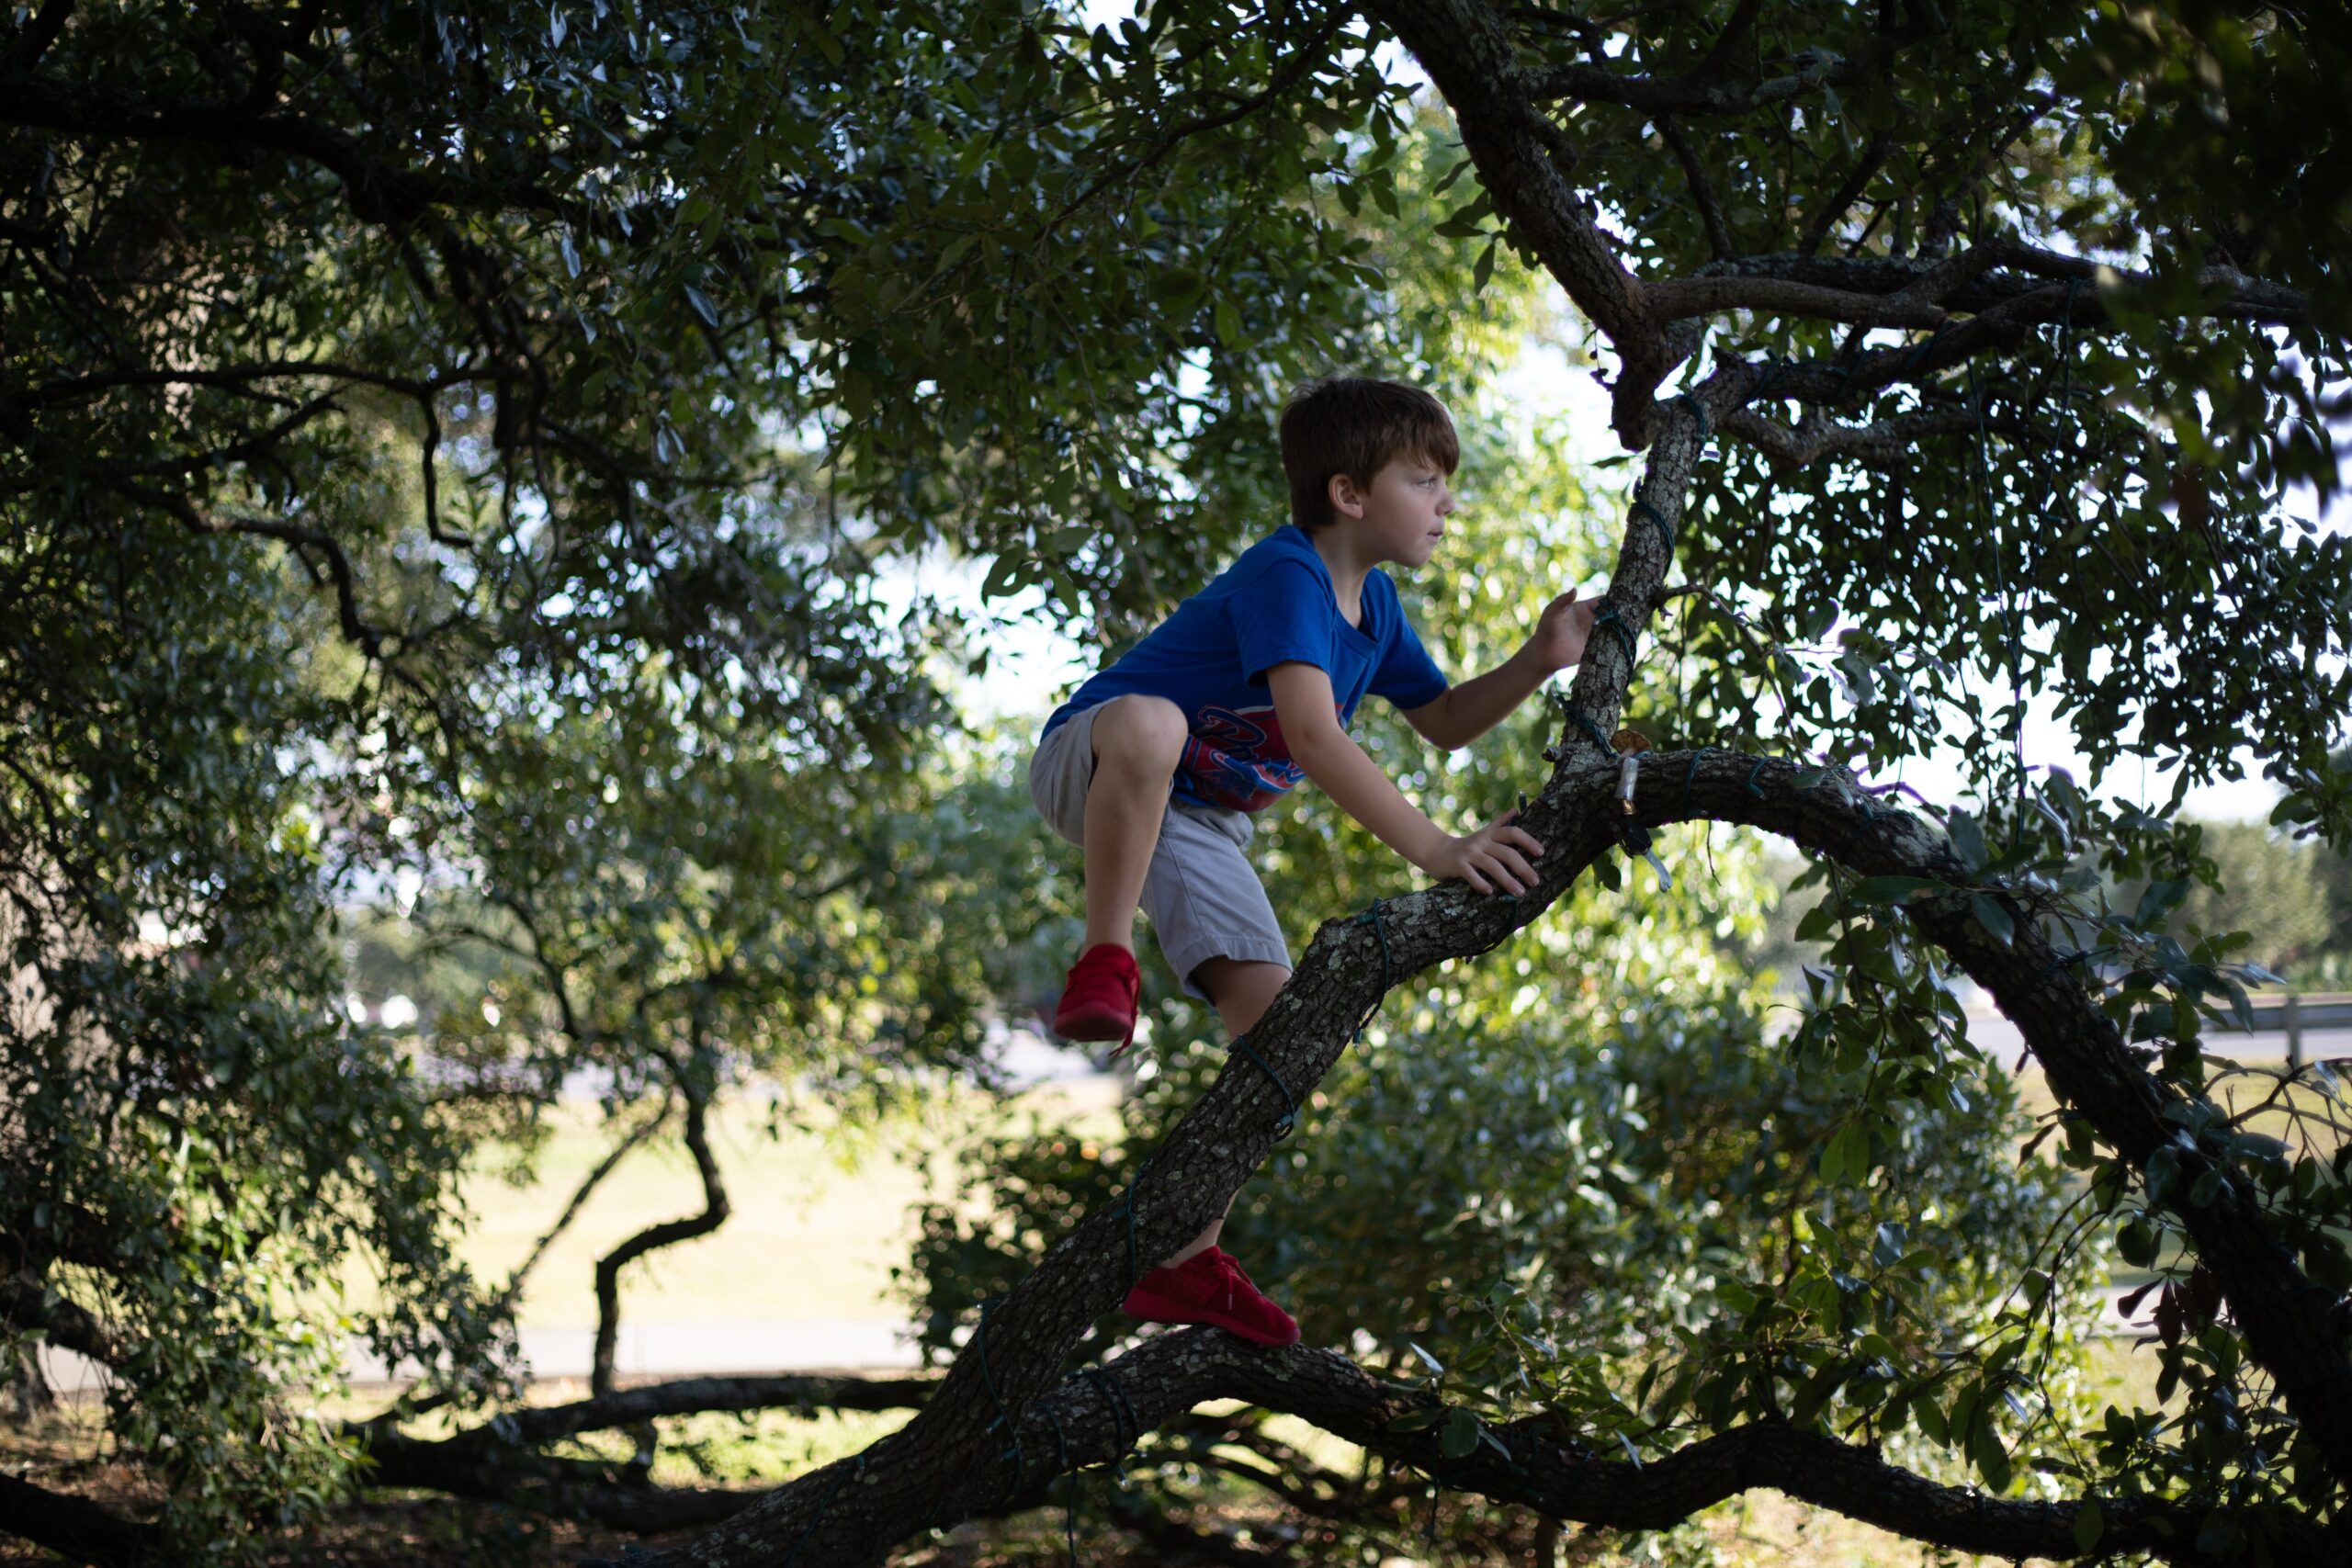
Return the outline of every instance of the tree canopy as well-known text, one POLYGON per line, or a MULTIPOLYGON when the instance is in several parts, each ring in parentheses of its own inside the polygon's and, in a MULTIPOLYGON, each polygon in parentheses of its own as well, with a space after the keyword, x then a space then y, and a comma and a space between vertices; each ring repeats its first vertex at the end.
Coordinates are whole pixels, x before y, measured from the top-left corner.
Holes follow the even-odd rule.
MULTIPOLYGON (((418 1402, 500 1395, 501 1297, 453 1261, 449 1181, 475 1138, 526 1128, 574 1070, 602 1073, 621 1135, 654 1118, 694 1146, 711 1094, 751 1074, 879 1104, 928 1067, 966 1065, 1046 905, 1008 897, 1003 814, 955 821, 944 671, 985 664, 989 629, 931 604, 884 614, 877 570, 944 547, 1108 647, 1136 631, 1280 511, 1271 415, 1293 381, 1337 366, 1424 377, 1471 409, 1491 352, 1562 290, 1638 481, 1602 508, 1611 612, 1548 736, 1414 783, 1428 799, 1526 792, 1546 854, 1541 892, 1507 907, 1442 887, 1370 905, 1302 860, 1333 912, 1244 1059, 1137 1111, 1120 1196, 1093 1184, 901 1434, 779 1489, 694 1546, 695 1562, 849 1562, 986 1508, 1222 1394, 1295 1413, 1452 1487, 1572 1520, 1654 1527, 1747 1484, 1773 1484, 1936 1542, 1984 1551, 2321 1561, 2352 1477, 2345 1155, 2332 1079, 2315 1078, 2259 1129, 2222 1107, 2199 1033, 2256 979, 2231 936, 2171 927, 2210 857, 2188 828, 2106 790, 2123 757, 2206 781, 2253 761, 2281 787, 2280 827, 2351 843, 2352 550, 2281 510, 2290 486, 2335 494, 2346 368, 2345 23, 2299 7, 1716 0, 1636 6, 1149 5, 1101 23, 1018 0, 888 6, 42 4, 17 7, 0 48, 0 917, 12 946, 0 1194, 6 1321, 110 1365, 115 1430, 170 1486, 161 1537, 10 1485, 12 1528, 105 1562, 193 1542, 216 1551, 334 1484, 368 1438, 286 1419, 280 1392, 334 1372, 311 1303, 355 1254, 394 1285, 357 1330, 424 1370, 418 1402), (1542 1291, 1495 1309, 1542 1358, 1542 1393, 1388 1383, 1329 1350, 1253 1358, 1203 1335, 1167 1336, 1062 1376, 1128 1274, 1218 1212, 1391 987, 1421 994, 1489 948, 1564 978, 1541 923, 1586 870, 1609 888, 1654 831, 1691 819, 1761 828, 1813 857, 1826 954, 1789 1049, 1825 1120, 1785 1179, 1822 1221, 1770 1280, 1714 1265, 1679 1323, 1581 1325, 1542 1291), (1962 971, 1993 992, 2047 1071, 2081 1223, 1964 1347, 1894 1335, 1906 1242, 1862 1222, 1941 1117, 1971 1122, 1945 1157, 1995 1158, 2007 1132, 1948 1098, 1976 1066, 1944 982, 1962 971), (2029 1401, 2075 1254, 2093 1235, 2155 1270, 2170 1416, 2029 1401), (418 931, 495 976, 491 1009, 447 1010, 422 1054, 348 1018, 333 908, 407 866, 418 931), (1897 766, 1939 746, 1967 758, 1970 799, 1904 804, 1897 766), (2022 727, 2038 702, 2070 727, 2091 775, 2038 767, 2022 727), (1657 740, 1623 816, 1609 736, 1629 718, 1657 740), (1936 1468, 1962 1455, 1989 1496, 1936 1468)), ((1703 1027, 1747 1048, 1710 1092, 1766 1093, 1758 1033, 1728 979, 1703 1027)), ((1703 1165, 1639 1171, 1668 1229, 1703 1165)), ((1679 1027, 1636 998, 1635 1041, 1679 1027)))

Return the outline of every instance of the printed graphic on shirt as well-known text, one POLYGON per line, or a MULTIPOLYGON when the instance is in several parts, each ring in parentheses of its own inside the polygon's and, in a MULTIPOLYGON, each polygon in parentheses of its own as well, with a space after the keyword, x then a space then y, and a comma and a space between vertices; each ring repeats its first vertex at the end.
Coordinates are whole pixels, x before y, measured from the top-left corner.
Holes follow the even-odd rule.
MULTIPOLYGON (((1274 706, 1270 705, 1237 710, 1207 705, 1192 717, 1188 739, 1179 760, 1179 790, 1206 804, 1246 812, 1258 810, 1282 797, 1305 773, 1292 760, 1274 706)), ((1343 711, 1335 700, 1335 715, 1343 711)))

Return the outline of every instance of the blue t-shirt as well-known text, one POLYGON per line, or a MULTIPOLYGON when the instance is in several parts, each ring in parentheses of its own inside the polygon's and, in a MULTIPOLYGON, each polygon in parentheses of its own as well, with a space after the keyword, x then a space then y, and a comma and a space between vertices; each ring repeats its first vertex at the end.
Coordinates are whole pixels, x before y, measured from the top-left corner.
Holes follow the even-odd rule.
POLYGON ((1275 802, 1303 776, 1283 739, 1265 678, 1269 667, 1290 660, 1315 664, 1329 674, 1340 723, 1346 727, 1367 691, 1408 710, 1438 699, 1449 687, 1404 615, 1394 583, 1377 568, 1368 572, 1361 594, 1362 627, 1351 625, 1339 610, 1329 572, 1305 532, 1288 525, 1255 545, 1108 668, 1090 678, 1046 722, 1046 734, 1076 713, 1129 693, 1158 695, 1174 702, 1186 716, 1189 736, 1171 784, 1175 799, 1250 812, 1275 802))

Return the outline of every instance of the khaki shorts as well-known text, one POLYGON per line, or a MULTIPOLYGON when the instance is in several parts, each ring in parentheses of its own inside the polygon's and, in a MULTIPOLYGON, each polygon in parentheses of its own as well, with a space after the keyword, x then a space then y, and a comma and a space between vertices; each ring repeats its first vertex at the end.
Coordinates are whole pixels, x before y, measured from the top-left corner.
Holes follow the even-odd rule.
MULTIPOLYGON (((1170 798, 1140 899, 1166 960, 1189 995, 1212 1000, 1193 976, 1200 964, 1216 957, 1292 965, 1290 956, 1266 893, 1245 852, 1255 829, 1249 814, 1170 798)), ((1082 848, 1085 800, 1095 765, 1091 734, 1100 705, 1073 714, 1041 741, 1030 765, 1032 798, 1047 823, 1062 837, 1082 848)))

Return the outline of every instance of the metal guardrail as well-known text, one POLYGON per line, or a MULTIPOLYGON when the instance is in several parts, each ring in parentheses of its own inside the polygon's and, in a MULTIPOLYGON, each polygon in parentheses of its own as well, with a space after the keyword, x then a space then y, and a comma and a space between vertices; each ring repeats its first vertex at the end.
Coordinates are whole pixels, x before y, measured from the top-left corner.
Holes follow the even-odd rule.
MULTIPOLYGON (((2281 997, 2256 996, 2250 998, 2254 1032, 2283 1032, 2287 1038, 2287 1055, 2290 1069, 2300 1067, 2303 1060, 2302 1038, 2305 1030, 2352 1028, 2352 993, 2290 994, 2281 997)), ((2233 1019, 2224 1013, 2224 1027, 2233 1028, 2233 1019)))

